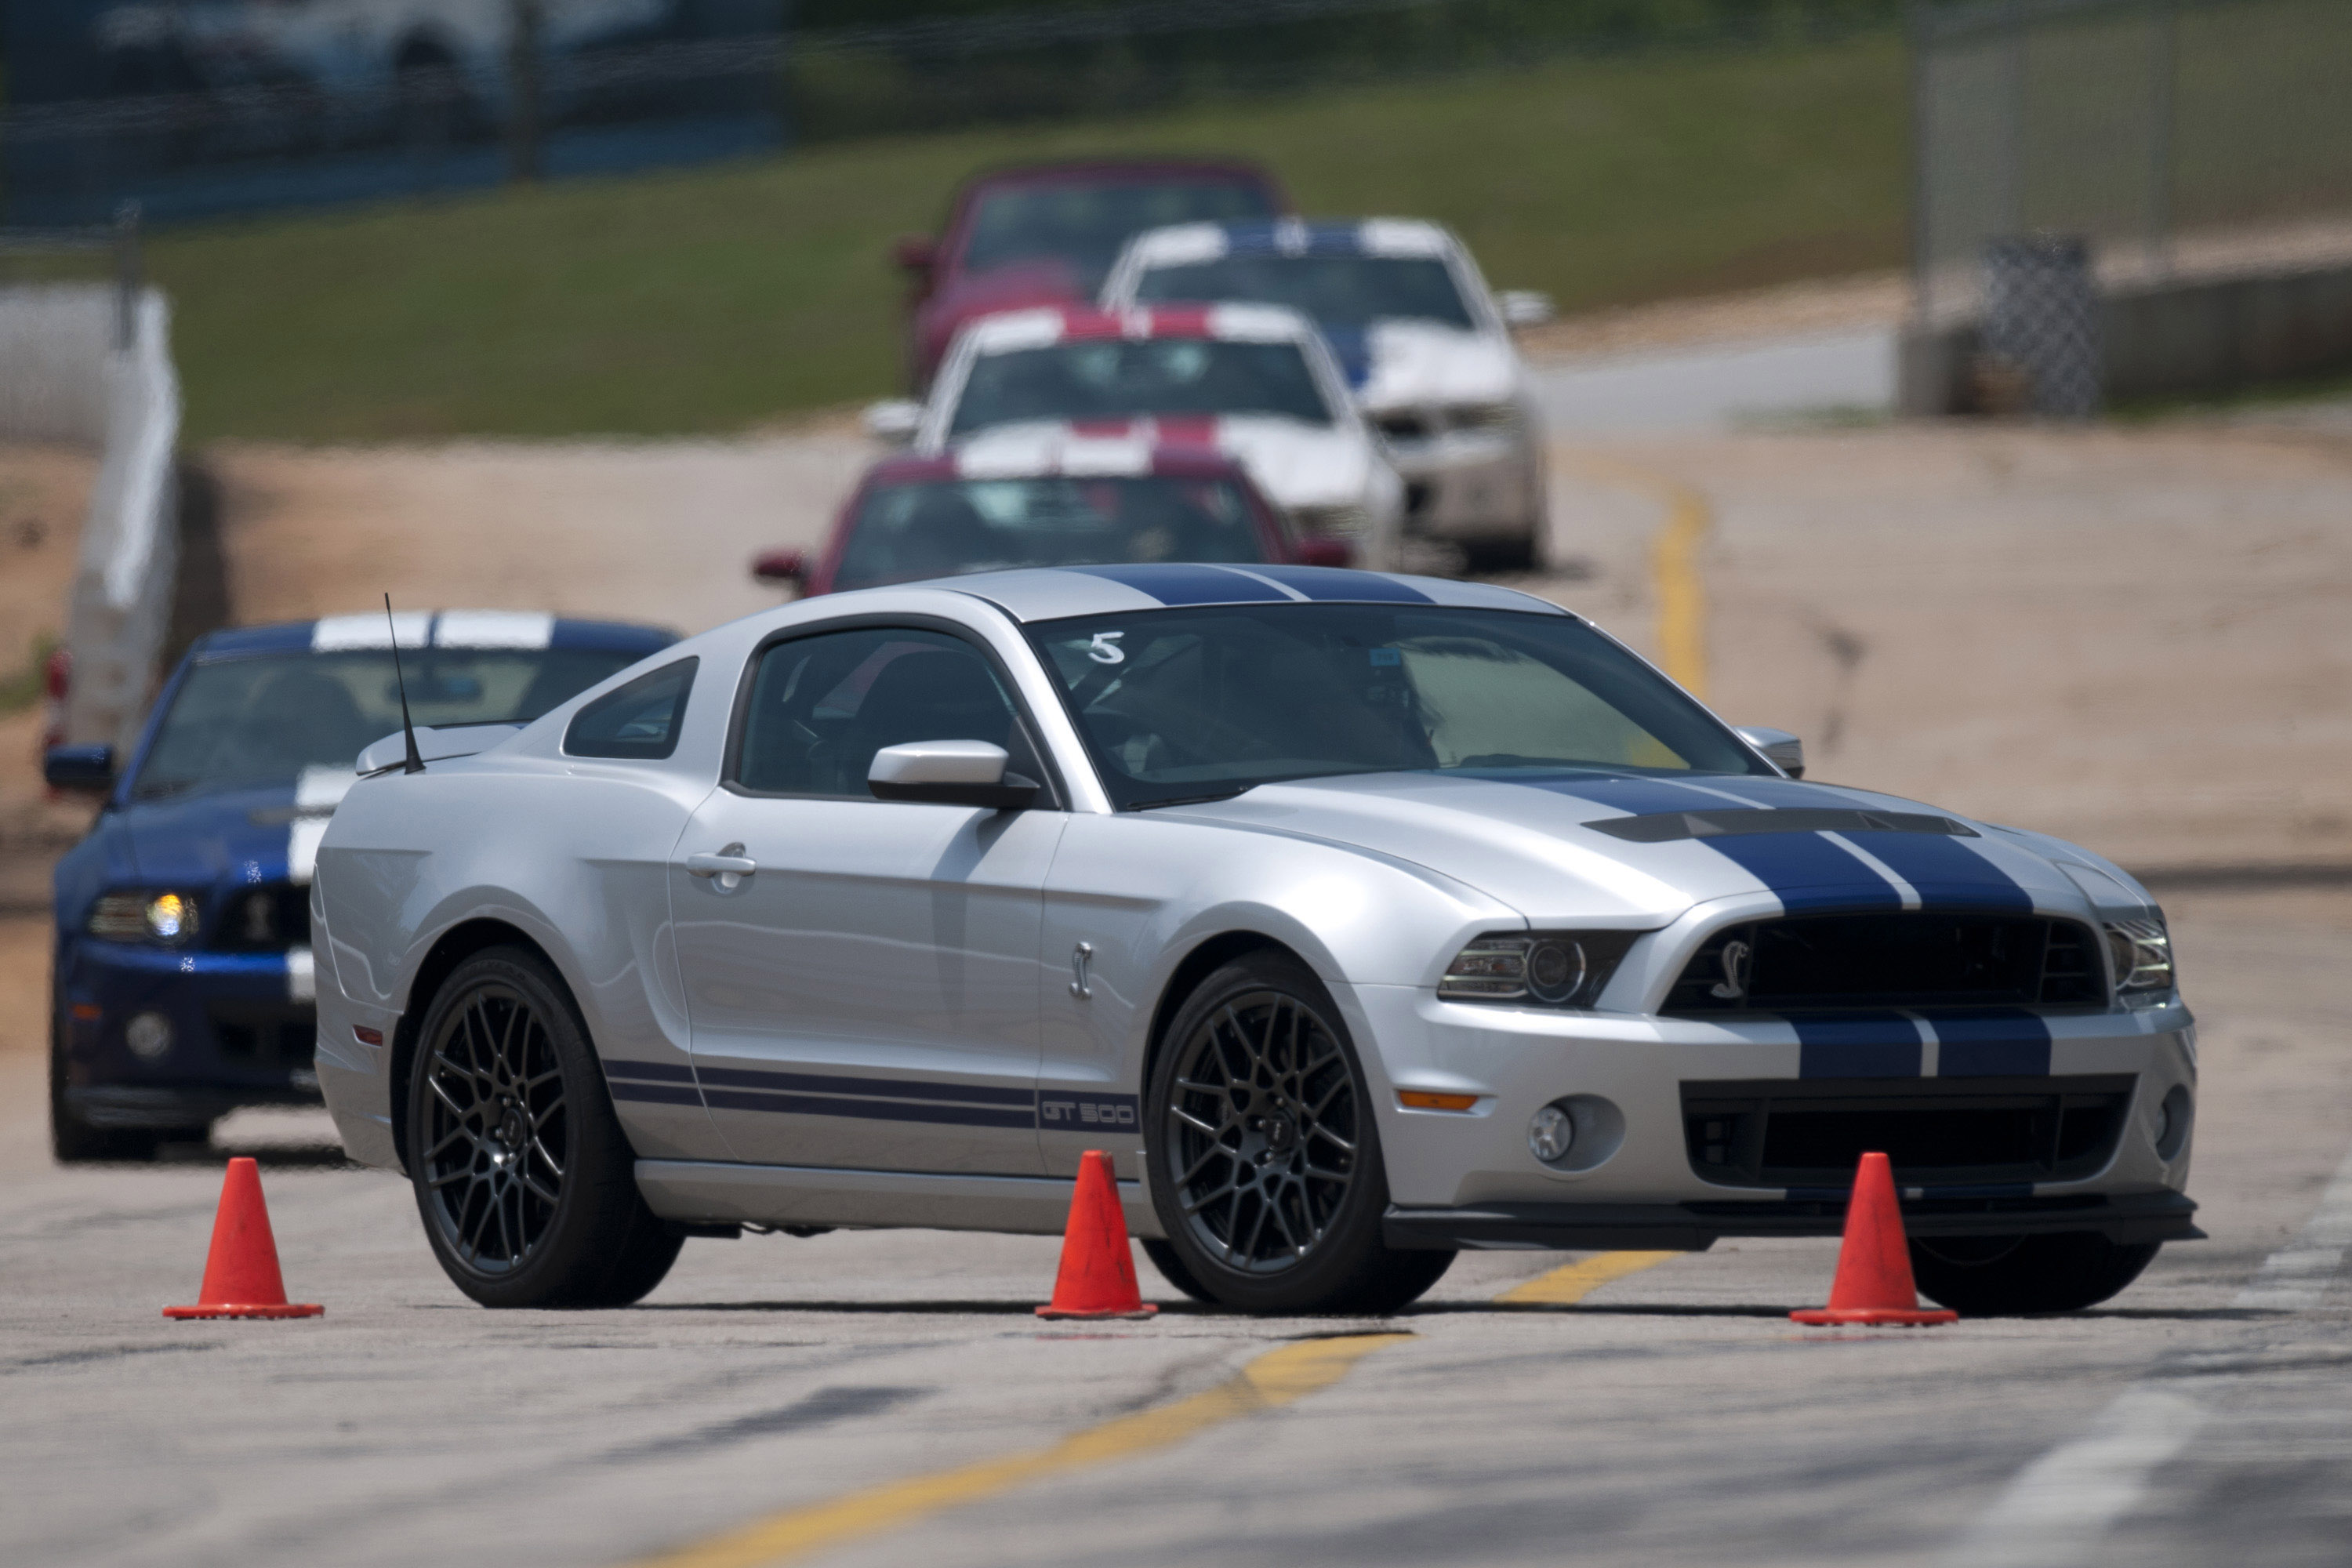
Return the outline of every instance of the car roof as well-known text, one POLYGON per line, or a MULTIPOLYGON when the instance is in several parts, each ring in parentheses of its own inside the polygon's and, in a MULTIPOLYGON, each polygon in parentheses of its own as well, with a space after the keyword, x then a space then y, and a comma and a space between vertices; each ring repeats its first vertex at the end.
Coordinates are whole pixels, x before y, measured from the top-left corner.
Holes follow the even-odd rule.
POLYGON ((1269 169, 1256 162, 1240 158, 1185 155, 1135 155, 1041 161, 1000 165, 974 173, 962 183, 962 192, 972 193, 992 185, 1050 184, 1082 180, 1106 174, 1212 174, 1274 188, 1276 184, 1269 169))
POLYGON ((448 648, 600 650, 645 655, 677 641, 677 634, 667 628, 634 623, 562 617, 546 613, 503 610, 446 609, 394 613, 390 625, 383 612, 373 612, 219 630, 197 639, 190 657, 207 659, 296 651, 326 652, 390 647, 395 625, 402 649, 432 647, 448 648))
POLYGON ((866 472, 865 488, 957 479, 1003 479, 1162 475, 1190 478, 1247 479, 1246 470, 1237 458, 1209 446, 1159 440, 1158 421, 1078 421, 993 427, 971 437, 953 450, 935 456, 893 456, 877 461, 866 472))
POLYGON ((1422 219, 1378 218, 1307 221, 1289 219, 1188 223, 1146 231, 1130 240, 1130 249, 1139 265, 1148 268, 1186 265, 1234 255, 1444 257, 1458 247, 1454 238, 1444 226, 1422 219))
POLYGON ((994 354, 1080 340, 1181 338, 1265 342, 1307 342, 1315 339, 1316 330, 1304 315, 1286 307, 1252 303, 1221 303, 1210 305, 1158 306, 1108 312, 1089 306, 1052 306, 1003 312, 978 319, 964 329, 975 353, 994 354))
MULTIPOLYGON (((1570 612, 1530 595, 1491 584, 1327 567, 1263 564, 1238 566, 1171 563, 1027 569, 960 576, 932 585, 984 600, 1022 623, 1181 606, 1252 604, 1375 603, 1499 609, 1564 616, 1570 612)), ((843 604, 857 596, 854 593, 838 596, 843 604)))

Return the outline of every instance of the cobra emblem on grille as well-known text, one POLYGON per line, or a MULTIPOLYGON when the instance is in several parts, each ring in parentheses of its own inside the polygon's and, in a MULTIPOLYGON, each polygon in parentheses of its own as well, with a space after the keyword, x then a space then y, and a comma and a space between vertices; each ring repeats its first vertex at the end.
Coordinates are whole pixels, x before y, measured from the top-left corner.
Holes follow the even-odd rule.
POLYGON ((1720 952, 1719 964, 1724 978, 1711 988, 1711 994, 1719 999, 1737 1001, 1744 998, 1748 989, 1752 967, 1752 946, 1742 939, 1726 942, 1720 952))

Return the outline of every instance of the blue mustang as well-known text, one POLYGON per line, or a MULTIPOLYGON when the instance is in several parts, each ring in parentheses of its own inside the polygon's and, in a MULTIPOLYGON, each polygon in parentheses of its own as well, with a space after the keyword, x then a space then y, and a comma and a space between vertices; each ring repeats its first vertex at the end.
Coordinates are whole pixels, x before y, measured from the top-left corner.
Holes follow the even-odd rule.
MULTIPOLYGON (((106 795, 93 828, 55 868, 51 1083, 52 1137, 59 1161, 148 1159, 164 1139, 203 1139, 213 1120, 239 1106, 318 1103, 309 889, 316 847, 363 746, 401 728, 388 620, 379 614, 216 632, 196 642, 169 679, 119 777, 110 746, 52 749, 44 770, 54 787, 106 795)), ((677 639, 662 628, 510 612, 450 611, 397 616, 400 660, 415 723, 441 727, 525 721, 677 639)))

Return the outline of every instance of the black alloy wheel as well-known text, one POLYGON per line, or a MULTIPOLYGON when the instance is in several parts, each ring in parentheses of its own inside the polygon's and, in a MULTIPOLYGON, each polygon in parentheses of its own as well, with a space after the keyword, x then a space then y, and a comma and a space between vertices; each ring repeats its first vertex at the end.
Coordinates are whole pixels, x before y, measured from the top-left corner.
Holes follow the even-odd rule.
POLYGON ((1388 1197, 1367 1080, 1326 991, 1309 970, 1288 955, 1269 950, 1247 954, 1208 977, 1177 1012, 1156 1061, 1148 1103, 1146 1137, 1153 1197, 1174 1268, 1161 1268, 1186 1293, 1246 1310, 1275 1312, 1382 1312, 1403 1306, 1435 1282, 1454 1258, 1452 1252, 1390 1250, 1380 1235, 1388 1197))
POLYGON ((2112 1298, 2136 1279, 2160 1249, 2161 1242, 2119 1244, 2094 1232, 2028 1237, 1914 1238, 1908 1247, 1917 1289, 1931 1300, 1969 1317, 2079 1311, 2112 1298))
POLYGON ((492 1307, 619 1306, 641 1298, 663 1279, 682 1244, 646 1206, 635 1184, 634 1157, 614 1111, 582 1022, 559 978, 533 953, 500 947, 473 956, 448 977, 428 1009, 413 1067, 409 1100, 409 1173, 429 1241, 451 1280, 477 1301, 492 1307))

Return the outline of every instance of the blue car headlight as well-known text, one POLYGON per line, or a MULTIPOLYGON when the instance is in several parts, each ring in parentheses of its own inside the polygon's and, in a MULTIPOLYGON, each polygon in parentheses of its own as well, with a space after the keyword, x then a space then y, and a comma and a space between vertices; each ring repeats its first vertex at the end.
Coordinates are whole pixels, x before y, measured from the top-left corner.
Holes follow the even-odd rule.
POLYGON ((193 895, 166 891, 107 894, 97 900, 86 926, 89 933, 105 940, 126 942, 150 941, 168 945, 181 945, 194 939, 200 924, 197 902, 193 895))

